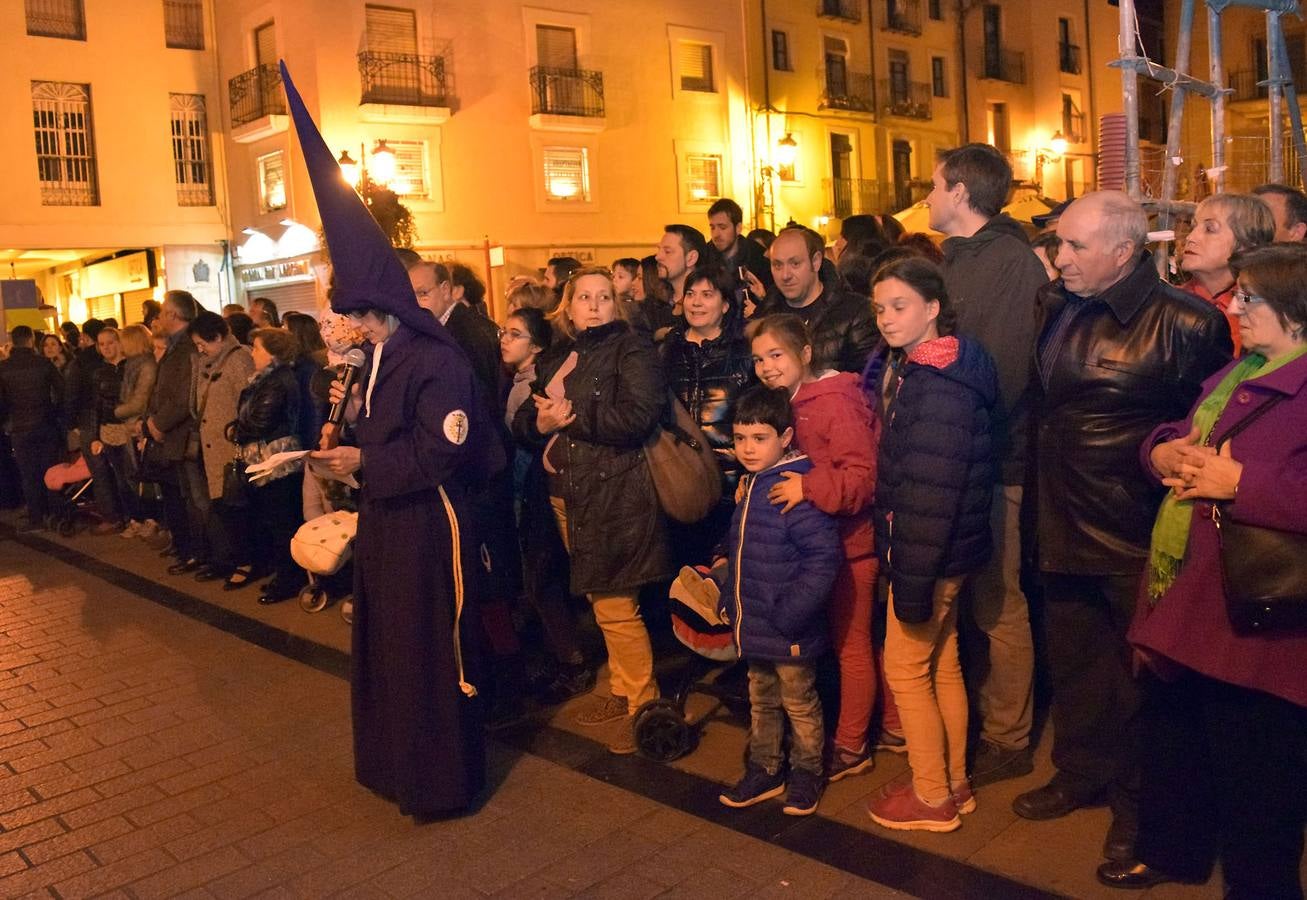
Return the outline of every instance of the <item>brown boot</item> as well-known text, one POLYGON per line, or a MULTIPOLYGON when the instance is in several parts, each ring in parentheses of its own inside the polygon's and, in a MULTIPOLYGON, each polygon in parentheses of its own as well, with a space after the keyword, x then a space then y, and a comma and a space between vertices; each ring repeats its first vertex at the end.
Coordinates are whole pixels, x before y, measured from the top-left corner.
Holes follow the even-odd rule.
POLYGON ((601 703, 593 705, 577 714, 574 720, 580 725, 589 727, 602 725, 626 717, 628 713, 628 703, 627 698, 615 695, 610 695, 601 703))

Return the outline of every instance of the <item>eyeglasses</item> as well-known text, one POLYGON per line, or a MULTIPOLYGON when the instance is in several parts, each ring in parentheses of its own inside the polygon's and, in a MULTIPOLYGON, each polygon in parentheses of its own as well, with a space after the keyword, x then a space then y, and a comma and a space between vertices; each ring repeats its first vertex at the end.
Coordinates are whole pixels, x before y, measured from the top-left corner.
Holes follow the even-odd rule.
POLYGON ((1231 296, 1231 304, 1236 302, 1243 306, 1250 306, 1267 302, 1266 298, 1249 293, 1241 289, 1236 289, 1231 296))
POLYGON ((500 329, 500 338, 506 338, 513 341, 521 340, 530 338, 530 334, 514 329, 500 329))

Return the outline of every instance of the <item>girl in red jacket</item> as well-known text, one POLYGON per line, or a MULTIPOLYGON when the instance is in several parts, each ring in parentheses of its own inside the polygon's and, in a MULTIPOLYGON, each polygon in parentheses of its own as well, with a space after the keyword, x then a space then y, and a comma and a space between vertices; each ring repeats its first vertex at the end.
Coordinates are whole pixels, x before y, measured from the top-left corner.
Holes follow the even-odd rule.
MULTIPOLYGON (((878 566, 874 548, 871 516, 879 432, 855 374, 813 370, 811 340, 801 319, 791 313, 768 316, 754 323, 748 332, 758 378, 770 388, 783 387, 791 393, 798 445, 814 465, 808 474, 788 473, 771 491, 768 498, 785 512, 804 501, 837 518, 845 557, 838 572, 829 607, 832 640, 841 670, 839 716, 827 768, 827 779, 833 781, 869 770, 874 765, 868 734, 878 681, 871 639, 871 618, 878 566)), ((882 677, 879 681, 884 723, 892 730, 899 719, 882 677)))

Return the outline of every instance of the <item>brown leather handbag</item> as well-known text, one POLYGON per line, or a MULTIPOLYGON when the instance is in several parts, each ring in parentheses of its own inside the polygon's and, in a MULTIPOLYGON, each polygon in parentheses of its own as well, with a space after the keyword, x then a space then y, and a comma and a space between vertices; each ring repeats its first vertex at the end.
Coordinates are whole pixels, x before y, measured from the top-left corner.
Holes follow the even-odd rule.
POLYGON ((669 401, 672 415, 654 433, 646 443, 645 452, 661 508, 668 517, 681 524, 693 524, 705 518, 721 499, 722 475, 708 440, 675 395, 669 392, 669 401))

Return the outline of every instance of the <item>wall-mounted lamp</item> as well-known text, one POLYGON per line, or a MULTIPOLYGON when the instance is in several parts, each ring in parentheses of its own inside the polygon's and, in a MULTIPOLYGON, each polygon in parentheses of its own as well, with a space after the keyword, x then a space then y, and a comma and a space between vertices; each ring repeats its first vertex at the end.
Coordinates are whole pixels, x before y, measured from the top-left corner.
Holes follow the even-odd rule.
POLYGON ((775 154, 777 166, 783 168, 793 166, 797 158, 798 144, 789 131, 777 143, 775 154))

